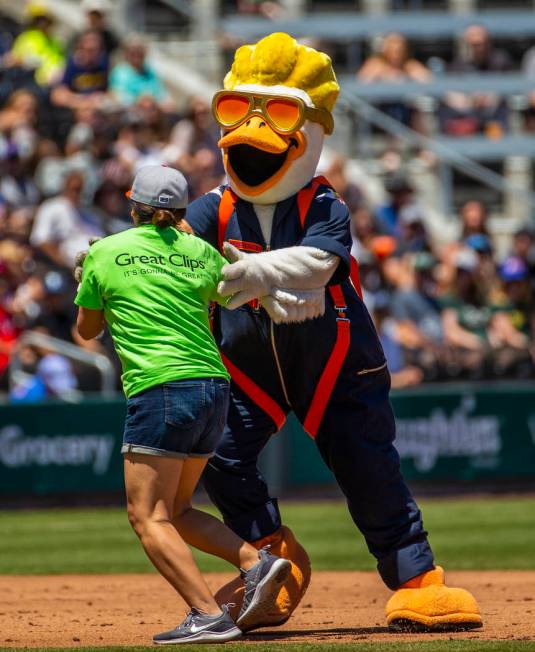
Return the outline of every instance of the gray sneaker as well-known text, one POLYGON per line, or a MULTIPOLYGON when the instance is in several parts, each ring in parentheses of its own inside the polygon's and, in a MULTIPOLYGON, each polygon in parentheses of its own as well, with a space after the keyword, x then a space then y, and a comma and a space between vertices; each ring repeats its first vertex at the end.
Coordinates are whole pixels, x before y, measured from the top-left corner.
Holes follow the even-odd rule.
POLYGON ((236 623, 244 632, 262 625, 265 618, 266 613, 274 604, 280 588, 288 576, 291 570, 291 564, 288 560, 280 558, 268 553, 266 549, 261 549, 259 553, 259 562, 248 571, 241 571, 241 576, 244 581, 244 597, 241 609, 236 623))
POLYGON ((158 644, 206 643, 212 643, 225 642, 237 639, 242 636, 241 630, 236 626, 229 613, 227 605, 222 605, 222 614, 218 616, 212 616, 204 614, 193 608, 181 624, 174 629, 158 634, 153 637, 153 643, 158 644))

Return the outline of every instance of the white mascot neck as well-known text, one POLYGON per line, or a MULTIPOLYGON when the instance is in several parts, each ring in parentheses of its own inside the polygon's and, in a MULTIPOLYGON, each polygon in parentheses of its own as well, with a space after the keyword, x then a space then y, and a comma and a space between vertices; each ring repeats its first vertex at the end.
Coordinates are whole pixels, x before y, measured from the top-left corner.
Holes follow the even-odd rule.
POLYGON ((265 242, 268 246, 270 244, 273 220, 276 204, 260 204, 254 203, 253 206, 259 222, 265 242))

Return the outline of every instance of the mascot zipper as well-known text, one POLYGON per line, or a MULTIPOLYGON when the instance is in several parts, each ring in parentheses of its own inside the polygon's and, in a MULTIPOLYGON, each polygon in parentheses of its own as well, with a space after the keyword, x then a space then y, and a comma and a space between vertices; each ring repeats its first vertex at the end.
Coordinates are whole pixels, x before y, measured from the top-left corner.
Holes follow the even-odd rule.
MULTIPOLYGON (((276 346, 275 339, 274 324, 272 320, 270 320, 270 335, 272 348, 280 381, 285 400, 289 408, 291 405, 283 375, 282 369, 276 346)), ((265 245, 265 251, 270 251, 271 249, 270 243, 265 245)))
POLYGON ((280 381, 285 399, 287 405, 291 408, 291 406, 284 379, 275 341, 274 324, 272 320, 270 320, 270 332, 272 348, 277 368, 280 381))

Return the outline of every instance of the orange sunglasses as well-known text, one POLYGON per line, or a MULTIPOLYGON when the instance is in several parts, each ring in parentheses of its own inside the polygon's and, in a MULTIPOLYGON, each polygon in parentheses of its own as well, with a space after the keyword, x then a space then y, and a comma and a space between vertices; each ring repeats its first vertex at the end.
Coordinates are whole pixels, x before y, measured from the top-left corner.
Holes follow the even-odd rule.
POLYGON ((307 106, 301 98, 293 96, 283 96, 278 94, 256 93, 241 91, 231 91, 221 90, 215 94, 212 103, 212 111, 215 119, 223 128, 230 128, 237 127, 253 114, 260 114, 273 129, 280 134, 289 134, 299 130, 307 119, 322 125, 327 134, 332 134, 334 123, 331 113, 325 109, 320 109, 307 106))

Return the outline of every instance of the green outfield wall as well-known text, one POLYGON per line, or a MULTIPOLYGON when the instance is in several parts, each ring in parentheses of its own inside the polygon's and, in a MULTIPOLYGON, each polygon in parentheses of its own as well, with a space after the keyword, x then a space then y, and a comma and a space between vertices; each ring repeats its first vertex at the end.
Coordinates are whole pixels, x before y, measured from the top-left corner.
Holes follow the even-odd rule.
MULTIPOLYGON (((494 481, 535 479, 535 383, 479 386, 467 385, 430 386, 395 392, 392 397, 398 428, 397 446, 401 456, 404 473, 409 480, 440 481, 494 481)), ((0 406, 0 495, 6 496, 119 491, 123 486, 120 449, 125 408, 124 400, 87 399, 81 403, 48 403, 0 406)), ((327 485, 334 482, 332 476, 321 460, 313 442, 303 431, 295 419, 290 417, 282 432, 273 437, 262 458, 262 466, 271 484, 277 491, 313 485, 327 485)))

